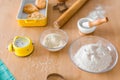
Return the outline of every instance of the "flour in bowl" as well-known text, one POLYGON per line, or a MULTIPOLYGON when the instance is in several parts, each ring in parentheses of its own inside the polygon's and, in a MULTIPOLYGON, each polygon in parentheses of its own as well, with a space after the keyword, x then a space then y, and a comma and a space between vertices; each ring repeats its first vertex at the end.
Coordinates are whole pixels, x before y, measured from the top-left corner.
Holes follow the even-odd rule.
POLYGON ((74 56, 73 59, 76 65, 82 69, 87 70, 85 71, 96 72, 100 72, 104 70, 109 67, 112 61, 112 57, 108 49, 101 44, 103 43, 97 43, 95 44, 90 44, 82 46, 77 52, 74 56))
POLYGON ((67 43, 63 40, 62 36, 56 33, 53 33, 46 35, 43 41, 43 45, 44 45, 49 48, 57 48, 62 47, 67 43))

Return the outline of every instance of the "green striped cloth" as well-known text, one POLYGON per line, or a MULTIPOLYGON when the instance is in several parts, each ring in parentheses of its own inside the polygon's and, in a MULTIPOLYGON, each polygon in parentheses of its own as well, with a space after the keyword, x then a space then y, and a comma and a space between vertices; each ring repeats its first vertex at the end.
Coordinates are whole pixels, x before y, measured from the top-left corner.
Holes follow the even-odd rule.
POLYGON ((0 80, 15 80, 14 76, 13 76, 6 66, 3 62, 4 61, 0 60, 0 80))

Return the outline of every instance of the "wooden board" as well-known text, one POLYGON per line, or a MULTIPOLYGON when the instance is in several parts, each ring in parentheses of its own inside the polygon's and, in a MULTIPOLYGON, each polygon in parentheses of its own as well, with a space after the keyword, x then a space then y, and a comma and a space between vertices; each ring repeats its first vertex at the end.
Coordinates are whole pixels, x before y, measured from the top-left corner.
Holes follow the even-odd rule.
MULTIPOLYGON (((69 57, 68 52, 70 45, 73 41, 82 36, 83 35, 80 35, 78 30, 77 27, 77 21, 81 18, 87 16, 89 12, 93 10, 97 5, 101 5, 106 11, 106 14, 109 19, 109 22, 100 26, 96 30, 92 35, 99 36, 104 38, 112 42, 116 47, 119 53, 120 53, 120 24, 119 19, 120 9, 119 0, 89 0, 87 4, 83 7, 69 20, 67 24, 66 24, 61 28, 64 30, 68 33, 69 37, 69 41, 66 47, 60 51, 58 52, 53 53, 48 51, 41 46, 39 41, 40 35, 43 31, 47 29, 52 28, 53 22, 61 15, 58 11, 54 11, 52 8, 56 3, 58 1, 54 0, 49 0, 48 17, 48 25, 45 27, 33 27, 27 28, 19 27, 16 20, 17 11, 18 11, 20 3, 20 0, 0 0, 0 57, 10 70, 16 78, 16 80, 46 80, 47 75, 51 73, 58 73, 64 76, 66 80, 119 80, 120 78, 120 59, 114 69, 108 72, 101 74, 94 74, 86 72, 83 71, 77 68, 71 61, 69 57), (15 56, 14 53, 10 53, 7 49, 8 44, 10 43, 15 36, 27 36, 31 38, 33 40, 35 49, 34 48, 34 52, 29 56, 23 58, 15 56)), ((75 0, 68 0, 67 4, 68 6, 72 5, 75 0)))

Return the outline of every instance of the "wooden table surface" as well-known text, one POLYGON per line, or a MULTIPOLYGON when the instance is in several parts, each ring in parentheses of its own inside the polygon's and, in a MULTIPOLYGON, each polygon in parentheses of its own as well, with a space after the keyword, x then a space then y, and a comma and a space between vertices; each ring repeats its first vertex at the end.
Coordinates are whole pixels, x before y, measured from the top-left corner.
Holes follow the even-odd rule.
MULTIPOLYGON (((62 29, 67 32, 69 37, 69 41, 66 47, 60 51, 54 53, 52 52, 47 51, 46 49, 41 46, 39 41, 40 35, 43 31, 53 27, 52 26, 53 22, 61 15, 58 11, 53 11, 52 6, 56 4, 57 0, 49 0, 48 17, 48 25, 45 27, 33 27, 27 28, 18 26, 16 19, 16 17, 20 3, 20 0, 0 0, 0 57, 9 69, 13 74, 15 76, 16 80, 46 80, 47 75, 51 73, 58 73, 65 77, 66 80, 119 80, 120 78, 120 60, 118 60, 118 62, 116 66, 110 71, 105 73, 99 74, 94 74, 83 71, 77 68, 71 61, 68 54, 68 51, 71 43, 78 38, 84 36, 79 34, 79 32, 77 28, 77 21, 81 18, 87 16, 89 12, 93 10, 96 6, 100 5, 104 8, 106 12, 106 16, 109 18, 109 22, 105 24, 100 25, 92 35, 102 37, 112 42, 116 47, 118 51, 119 54, 120 52, 120 19, 119 21, 120 12, 119 8, 120 8, 119 0, 90 0, 68 21, 68 23, 63 26, 62 29), (8 44, 12 41, 15 36, 27 36, 31 38, 34 44, 34 51, 30 56, 22 58, 20 57, 15 56, 14 53, 10 53, 7 49, 8 44)), ((73 4, 76 0, 68 0, 67 5, 69 6, 73 4)))

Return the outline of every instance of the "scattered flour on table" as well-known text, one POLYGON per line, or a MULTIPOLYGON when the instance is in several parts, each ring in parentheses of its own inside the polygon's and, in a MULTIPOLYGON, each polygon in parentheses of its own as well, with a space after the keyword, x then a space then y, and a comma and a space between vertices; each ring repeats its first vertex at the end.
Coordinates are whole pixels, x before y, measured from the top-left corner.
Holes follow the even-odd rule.
POLYGON ((46 47, 51 48, 56 48, 61 47, 65 45, 65 41, 62 39, 61 35, 60 35, 56 33, 53 33, 46 35, 43 41, 43 43, 46 47))
POLYGON ((100 6, 95 7, 95 9, 89 13, 90 14, 86 17, 93 19, 94 20, 96 20, 100 18, 104 18, 105 16, 106 11, 104 10, 102 6, 98 5, 100 6))
POLYGON ((103 70, 110 66, 110 65, 112 61, 112 57, 110 53, 106 47, 104 47, 101 43, 98 43, 94 44, 90 44, 82 46, 74 56, 73 61, 74 59, 75 64, 79 66, 77 67, 81 67, 79 68, 92 72, 90 71, 94 72, 98 72, 103 70))

